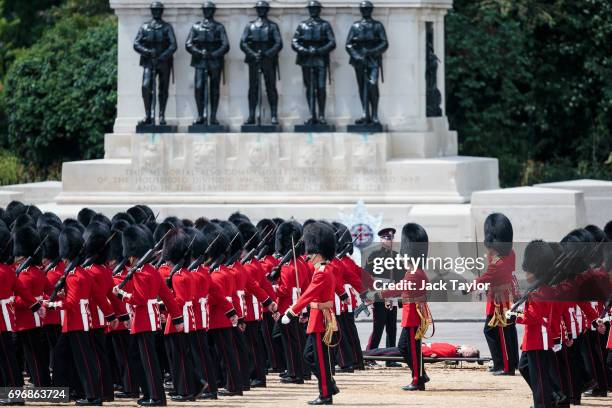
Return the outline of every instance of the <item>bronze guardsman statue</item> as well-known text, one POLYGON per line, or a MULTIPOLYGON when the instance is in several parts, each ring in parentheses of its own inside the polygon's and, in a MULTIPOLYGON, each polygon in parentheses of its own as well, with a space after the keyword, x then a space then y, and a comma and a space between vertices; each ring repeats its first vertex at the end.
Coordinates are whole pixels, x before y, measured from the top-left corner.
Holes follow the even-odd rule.
POLYGON ((255 6, 258 17, 246 26, 241 39, 240 46, 245 55, 245 61, 249 66, 249 89, 248 93, 249 115, 245 125, 261 125, 263 88, 262 79, 265 84, 271 111, 271 125, 278 125, 278 93, 276 87, 276 77, 278 69, 278 55, 283 46, 278 25, 267 17, 270 7, 267 1, 258 1, 255 6), (259 109, 256 120, 255 110, 259 109))
POLYGON ((229 41, 224 26, 214 19, 216 7, 212 1, 206 1, 203 6, 204 19, 192 26, 186 41, 186 49, 192 56, 191 66, 195 68, 195 96, 198 113, 197 119, 193 125, 205 125, 218 126, 217 113, 220 96, 220 84, 224 66, 224 57, 229 51, 229 41))
POLYGON ((134 50, 140 54, 140 64, 144 69, 142 88, 142 94, 145 107, 146 117, 138 125, 155 125, 155 118, 156 90, 159 89, 159 125, 166 126, 165 114, 168 97, 168 91, 170 83, 170 78, 173 68, 173 55, 177 49, 177 45, 173 27, 162 19, 164 7, 160 1, 154 1, 150 7, 153 19, 141 26, 134 43, 134 50), (155 87, 158 79, 160 84, 155 87))
POLYGON ((310 113, 310 117, 305 125, 326 125, 325 114, 326 92, 326 80, 330 64, 330 54, 336 47, 335 37, 331 25, 320 17, 322 7, 320 1, 310 0, 307 6, 310 17, 299 24, 293 37, 292 44, 293 50, 297 52, 296 64, 302 67, 303 80, 306 91, 306 96, 310 113))
POLYGON ((379 73, 382 74, 382 56, 388 47, 388 42, 385 29, 382 23, 372 18, 373 4, 367 0, 360 3, 361 20, 354 23, 349 32, 346 44, 346 49, 350 56, 350 64, 354 67, 358 84, 363 112, 362 117, 356 121, 356 125, 373 125, 380 128, 378 114, 379 92, 378 81, 379 73))

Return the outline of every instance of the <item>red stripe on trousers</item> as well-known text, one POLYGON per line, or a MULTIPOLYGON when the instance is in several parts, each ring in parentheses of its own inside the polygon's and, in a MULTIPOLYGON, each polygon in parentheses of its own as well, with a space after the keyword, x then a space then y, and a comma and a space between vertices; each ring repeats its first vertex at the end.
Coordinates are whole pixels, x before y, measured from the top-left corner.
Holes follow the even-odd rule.
POLYGON ((412 363, 413 377, 413 385, 417 385, 418 384, 419 374, 419 370, 417 364, 416 340, 415 337, 414 328, 410 327, 412 328, 409 328, 409 332, 411 345, 412 363))
POLYGON ((322 393, 323 393, 322 397, 326 397, 329 396, 327 385, 327 377, 324 364, 325 361, 323 352, 321 334, 316 332, 316 337, 317 359, 319 364, 320 378, 322 389, 322 393))
POLYGON ((504 368, 504 372, 510 372, 506 345, 503 329, 500 325, 498 327, 499 336, 501 344, 502 356, 504 368))

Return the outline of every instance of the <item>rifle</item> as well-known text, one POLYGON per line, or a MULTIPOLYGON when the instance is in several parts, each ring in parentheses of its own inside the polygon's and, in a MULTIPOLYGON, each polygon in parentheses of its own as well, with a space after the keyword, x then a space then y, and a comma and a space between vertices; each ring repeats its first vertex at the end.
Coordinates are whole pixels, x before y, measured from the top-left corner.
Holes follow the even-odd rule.
POLYGON ((58 265, 61 260, 62 259, 58 258, 54 260, 53 260, 45 267, 43 272, 46 274, 47 273, 58 265))
POLYGON ((38 247, 37 247, 32 255, 27 257, 22 263, 16 270, 16 274, 18 277, 20 273, 29 267, 32 263, 35 256, 39 254, 43 247, 43 245, 48 238, 47 234, 40 243, 38 247))
POLYGON ((279 278, 281 268, 288 262, 290 261, 295 248, 300 245, 303 241, 303 235, 295 244, 293 248, 285 253, 279 262, 279 264, 273 268, 269 274, 267 275, 267 279, 271 281, 275 281, 279 278))
POLYGON ((350 249, 361 235, 362 234, 358 234, 352 241, 350 244, 348 242, 345 246, 338 254, 336 258, 341 259, 346 256, 348 252, 350 249))
MULTIPOLYGON (((226 260, 226 264, 229 265, 235 262, 240 255, 241 251, 236 251, 238 252, 226 260)), ((233 243, 238 237, 242 233, 238 232, 229 243, 228 248, 232 249, 231 248, 231 247, 233 243)))
POLYGON ((218 233, 214 240, 211 242, 205 250, 204 253, 199 256, 188 266, 188 270, 191 271, 195 270, 198 267, 206 260, 206 257, 212 247, 220 237, 221 233, 218 233))
POLYGON ((123 258, 122 260, 118 262, 112 272, 113 276, 114 276, 121 273, 128 262, 128 258, 123 258))
MULTIPOLYGON (((260 244, 263 244, 255 257, 258 261, 259 260, 264 257, 267 252, 268 252, 268 248, 269 248, 267 243, 265 243, 267 240, 265 237, 260 244)), ((269 234, 271 234, 277 230, 278 226, 275 226, 269 234)))
POLYGON ((354 317, 356 318, 363 312, 365 312, 367 317, 368 317, 372 314, 370 313, 368 305, 364 302, 362 302, 354 311, 354 317))
POLYGON ((245 264, 249 262, 257 251, 261 251, 263 247, 267 247, 265 243, 270 234, 276 230, 276 226, 275 228, 271 228, 269 232, 266 235, 259 243, 256 248, 251 249, 243 258, 242 257, 241 264, 245 264))
POLYGON ((149 262, 153 254, 160 250, 166 237, 173 229, 169 229, 159 241, 138 260, 134 266, 132 266, 121 283, 118 286, 119 289, 123 289, 127 283, 131 280, 135 272, 147 263, 149 262))
POLYGON ((225 258, 225 255, 221 255, 209 266, 209 270, 212 271, 213 271, 218 268, 222 265, 225 258))
POLYGON ((68 274, 74 270, 78 265, 80 259, 85 248, 84 243, 79 252, 67 265, 61 277, 57 282, 51 295, 50 294, 49 302, 53 302, 56 298, 58 294, 65 286, 66 281, 68 274))
POLYGON ((102 248, 96 254, 91 256, 86 259, 85 260, 82 265, 83 267, 87 267, 91 265, 94 261, 100 254, 100 253, 104 251, 110 243, 117 233, 117 231, 114 231, 111 235, 105 242, 102 248))

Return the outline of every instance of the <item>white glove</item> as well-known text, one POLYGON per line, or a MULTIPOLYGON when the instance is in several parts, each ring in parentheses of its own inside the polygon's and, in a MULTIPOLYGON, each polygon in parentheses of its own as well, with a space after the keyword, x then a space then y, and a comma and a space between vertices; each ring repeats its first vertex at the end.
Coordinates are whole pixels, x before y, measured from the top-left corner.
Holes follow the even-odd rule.
POLYGON ((285 324, 289 324, 291 320, 290 319, 288 315, 287 314, 283 315, 283 316, 281 320, 281 323, 287 325, 285 324))

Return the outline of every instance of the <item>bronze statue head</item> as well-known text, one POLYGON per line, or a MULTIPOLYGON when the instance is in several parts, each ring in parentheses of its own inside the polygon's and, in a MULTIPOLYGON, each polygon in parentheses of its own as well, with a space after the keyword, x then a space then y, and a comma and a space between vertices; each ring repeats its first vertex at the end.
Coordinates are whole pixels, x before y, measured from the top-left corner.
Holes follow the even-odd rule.
POLYGON ((361 2, 359 6, 360 10, 361 13, 363 17, 367 18, 371 17, 373 10, 374 6, 372 2, 371 2, 367 0, 361 2))
POLYGON ((214 15, 216 10, 216 6, 214 2, 210 1, 206 1, 202 6, 204 16, 208 19, 212 18, 214 15))
POLYGON ((164 7, 163 3, 159 1, 153 1, 155 2, 151 3, 150 8, 152 15, 155 19, 161 19, 162 15, 163 15, 164 7))
POLYGON ((263 18, 267 16, 268 12, 269 12, 270 6, 268 2, 263 0, 259 0, 261 1, 257 1, 256 5, 254 6, 259 17, 263 18))
POLYGON ((322 6, 320 2, 316 0, 310 0, 306 6, 309 12, 309 15, 314 18, 319 17, 321 12, 322 6))

